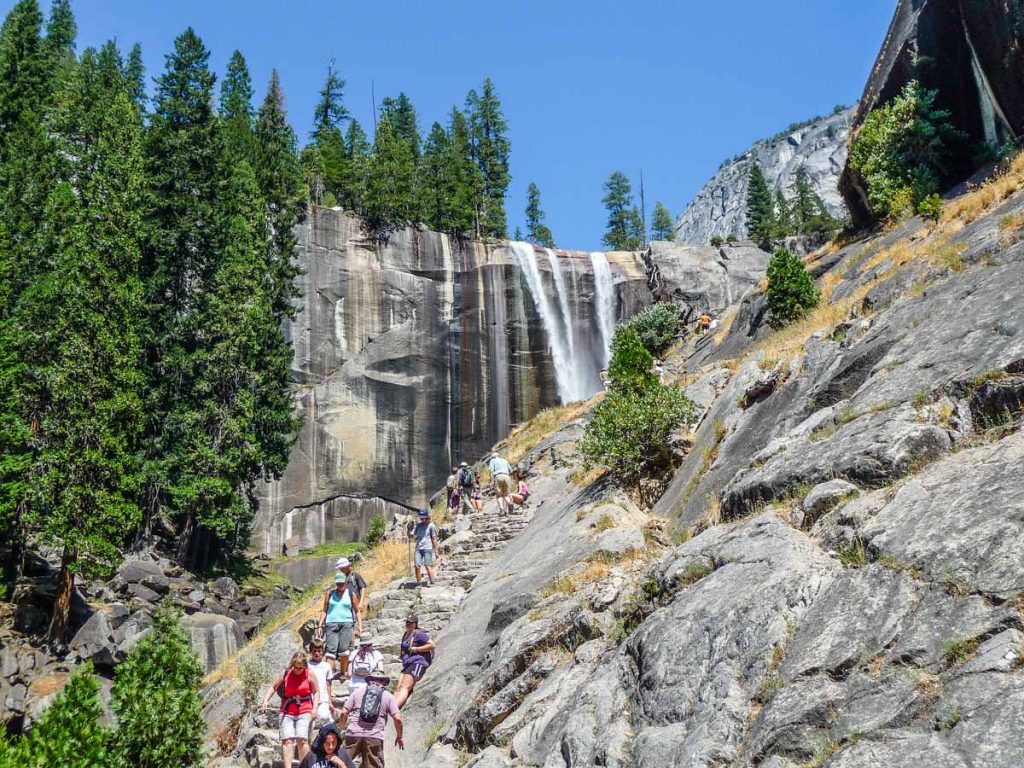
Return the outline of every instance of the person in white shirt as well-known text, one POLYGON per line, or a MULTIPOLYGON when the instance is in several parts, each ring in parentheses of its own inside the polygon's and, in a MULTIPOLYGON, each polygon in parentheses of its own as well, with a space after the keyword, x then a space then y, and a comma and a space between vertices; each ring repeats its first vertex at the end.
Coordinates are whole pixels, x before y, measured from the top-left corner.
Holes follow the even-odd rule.
POLYGON ((351 676, 348 683, 348 689, 349 695, 359 687, 366 685, 366 676, 383 673, 384 661, 382 653, 373 647, 373 639, 368 636, 362 636, 359 641, 358 647, 353 649, 349 655, 349 668, 351 676))
POLYGON ((310 658, 307 665, 311 673, 315 676, 321 693, 317 710, 314 714, 311 735, 318 733, 325 723, 334 722, 335 710, 331 694, 331 679, 333 670, 330 663, 324 659, 325 644, 323 638, 314 638, 310 644, 309 649, 310 658))

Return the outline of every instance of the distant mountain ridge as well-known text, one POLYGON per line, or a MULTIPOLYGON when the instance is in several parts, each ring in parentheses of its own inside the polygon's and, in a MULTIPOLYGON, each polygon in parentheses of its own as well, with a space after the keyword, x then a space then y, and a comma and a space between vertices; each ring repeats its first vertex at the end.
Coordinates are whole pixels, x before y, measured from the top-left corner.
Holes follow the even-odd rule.
POLYGON ((847 212, 838 188, 838 179, 846 161, 848 132, 856 109, 855 105, 825 117, 817 118, 754 144, 750 149, 725 163, 689 204, 677 220, 674 229, 677 242, 693 244, 706 244, 712 236, 746 237, 746 205, 748 169, 752 160, 759 163, 769 184, 774 191, 781 189, 787 194, 800 167, 804 167, 816 192, 822 199, 833 216, 845 219, 847 212))

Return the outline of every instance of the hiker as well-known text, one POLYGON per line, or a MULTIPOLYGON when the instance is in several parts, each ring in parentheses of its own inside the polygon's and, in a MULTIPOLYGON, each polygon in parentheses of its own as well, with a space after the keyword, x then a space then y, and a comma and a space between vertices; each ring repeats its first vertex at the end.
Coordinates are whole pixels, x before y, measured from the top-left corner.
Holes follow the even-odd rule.
POLYGON ((329 722, 321 728, 312 744, 311 749, 303 759, 298 768, 356 768, 351 756, 343 745, 343 735, 340 729, 333 722, 329 722))
POLYGON ((472 512, 473 508, 471 501, 471 496, 475 487, 477 487, 477 481, 474 472, 469 466, 467 462, 462 462, 459 467, 458 478, 458 486, 460 497, 460 511, 464 514, 468 514, 472 512))
POLYGON ((325 643, 321 637, 314 637, 309 646, 309 656, 308 667, 315 677, 320 695, 319 705, 315 712, 311 732, 318 732, 325 724, 334 722, 335 717, 335 709, 332 697, 332 687, 331 680, 333 672, 331 664, 324 659, 325 643))
POLYGON ((448 511, 453 514, 460 506, 461 495, 459 491, 459 467, 451 467, 451 473, 446 480, 448 511))
POLYGON ((285 766, 292 766, 293 753, 300 759, 304 759, 309 750, 308 739, 312 715, 318 708, 320 695, 316 676, 308 669, 306 653, 298 650, 292 657, 288 667, 271 685, 261 705, 261 709, 268 710, 270 700, 275 693, 280 697, 280 727, 279 731, 282 747, 282 758, 285 766))
POLYGON ((483 507, 484 505, 482 493, 479 485, 474 487, 471 497, 471 504, 474 510, 479 513, 483 511, 483 507))
POLYGON ((348 698, 343 706, 338 726, 345 730, 344 747, 354 758, 360 758, 361 768, 384 768, 384 736, 388 716, 393 718, 396 732, 395 745, 404 750, 403 724, 396 698, 386 689, 391 679, 385 675, 372 675, 367 678, 367 684, 356 689, 348 698))
POLYGON ((492 474, 492 480, 497 498, 500 513, 505 514, 509 511, 510 503, 508 498, 512 491, 512 468, 508 461, 496 453, 492 453, 489 463, 489 467, 492 474))
POLYGON ((700 315, 697 321, 698 329, 702 335, 707 333, 711 325, 712 319, 707 313, 700 315))
POLYGON ((359 610, 361 614, 365 614, 367 607, 369 594, 366 588, 366 582, 358 572, 354 572, 351 563, 348 558, 340 557, 335 564, 335 570, 339 571, 345 575, 349 586, 359 604, 359 610))
POLYGON ((433 585, 435 580, 434 563, 434 555, 438 548, 437 543, 437 527, 430 519, 428 509, 419 509, 419 520, 414 527, 414 535, 416 543, 414 565, 417 585, 421 584, 421 568, 425 567, 430 584, 433 585))
POLYGON ((349 668, 351 675, 348 685, 348 694, 353 693, 355 689, 366 684, 366 678, 371 675, 383 673, 384 662, 383 655, 380 651, 374 649, 372 637, 365 635, 360 637, 358 647, 351 651, 349 657, 349 668))
POLYGON ((530 496, 530 492, 522 473, 516 472, 515 476, 518 482, 517 490, 510 495, 510 499, 515 506, 522 506, 530 496))
POLYGON ((342 679, 348 675, 348 653, 354 629, 358 634, 362 634, 362 615, 359 604, 359 598, 354 595, 354 590, 346 573, 340 572, 335 576, 335 587, 325 594, 318 628, 325 635, 326 657, 334 670, 333 679, 342 679))
POLYGON ((400 645, 402 666, 395 695, 400 709, 411 695, 417 682, 421 679, 432 662, 435 645, 426 631, 419 629, 418 615, 412 614, 407 617, 405 631, 400 645))

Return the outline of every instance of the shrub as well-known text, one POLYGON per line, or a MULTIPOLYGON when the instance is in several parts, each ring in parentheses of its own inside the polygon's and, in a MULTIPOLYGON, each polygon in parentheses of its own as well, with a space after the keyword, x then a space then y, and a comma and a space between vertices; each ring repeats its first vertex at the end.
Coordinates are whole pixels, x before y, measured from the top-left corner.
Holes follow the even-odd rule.
POLYGON ((893 101, 869 113, 850 150, 850 167, 862 176, 867 186, 868 200, 873 213, 880 218, 902 214, 908 201, 911 208, 937 191, 950 145, 962 136, 951 125, 949 112, 935 107, 936 92, 923 89, 917 81, 911 81, 893 101))
POLYGON ((644 346, 653 355, 660 355, 671 345, 679 331, 681 322, 678 308, 672 303, 657 303, 630 319, 626 324, 635 330, 644 346))
POLYGON ((16 765, 31 768, 47 766, 74 766, 82 768, 107 768, 114 762, 109 750, 110 732, 99 724, 102 711, 98 695, 99 685, 89 665, 74 674, 64 688, 30 731, 19 742, 7 747, 0 745, 0 755, 4 758, 3 765, 16 765))
POLYGON ((643 388, 655 379, 652 369, 653 357, 643 343, 638 332, 629 322, 617 328, 611 347, 611 358, 608 373, 614 387, 622 389, 635 388, 643 388))
POLYGON ((199 693, 203 673, 181 621, 181 614, 167 603, 154 611, 152 631, 143 637, 125 661, 116 668, 111 702, 119 724, 115 742, 121 759, 125 764, 142 768, 169 766, 192 768, 203 764, 204 721, 199 693))
POLYGON ((369 530, 364 538, 364 543, 369 547, 374 547, 384 540, 387 528, 387 518, 383 515, 375 515, 370 522, 369 530))
POLYGON ((723 245, 724 241, 722 237, 718 235, 715 235, 711 237, 709 242, 712 247, 719 247, 723 245))
POLYGON ((737 242, 737 238, 735 234, 729 234, 726 238, 726 243, 732 244, 737 242))
POLYGON ((243 703, 246 710, 254 710, 259 701, 263 686, 268 682, 270 672, 267 666, 256 653, 252 653, 240 664, 239 675, 242 691, 243 703))
POLYGON ((941 197, 937 194, 930 194, 919 202, 917 208, 917 212, 924 218, 933 222, 938 222, 941 217, 943 206, 941 197))
POLYGON ((773 328, 780 328, 804 316, 818 305, 820 296, 809 274, 801 261, 787 249, 781 248, 776 250, 770 261, 767 272, 768 282, 766 295, 769 312, 769 322, 773 328))
POLYGON ((606 466, 624 483, 634 485, 652 472, 671 432, 676 429, 685 421, 689 423, 693 419, 694 405, 680 389, 663 386, 654 380, 642 385, 626 388, 614 387, 597 407, 580 443, 581 454, 589 464, 600 464, 606 466))

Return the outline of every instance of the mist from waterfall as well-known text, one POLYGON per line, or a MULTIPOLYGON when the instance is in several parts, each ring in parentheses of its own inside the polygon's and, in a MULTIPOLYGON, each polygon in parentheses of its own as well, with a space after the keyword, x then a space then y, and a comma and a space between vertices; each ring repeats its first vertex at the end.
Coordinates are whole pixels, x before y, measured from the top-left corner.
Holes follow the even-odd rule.
POLYGON ((602 361, 602 368, 607 368, 610 360, 612 338, 615 330, 615 297, 613 277, 609 263, 605 254, 601 252, 591 252, 591 260, 595 284, 595 301, 598 325, 603 345, 604 354, 602 361))
POLYGON ((564 403, 587 399, 600 389, 600 381, 596 374, 592 360, 577 350, 576 339, 584 337, 576 327, 577 320, 572 301, 567 290, 559 259, 552 251, 546 250, 552 273, 553 293, 545 286, 534 246, 524 242, 511 242, 510 246, 524 277, 533 302, 543 325, 552 357, 559 400, 564 403))

